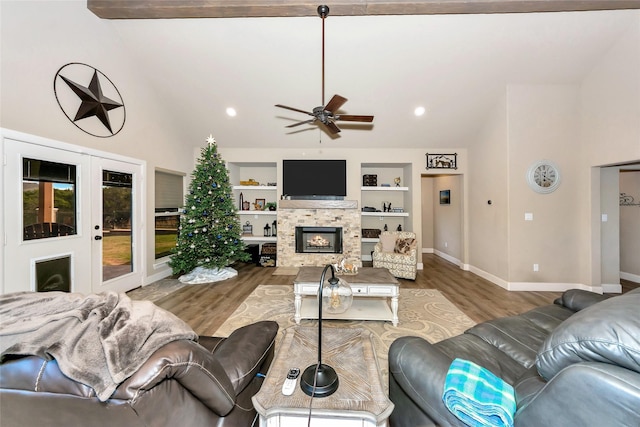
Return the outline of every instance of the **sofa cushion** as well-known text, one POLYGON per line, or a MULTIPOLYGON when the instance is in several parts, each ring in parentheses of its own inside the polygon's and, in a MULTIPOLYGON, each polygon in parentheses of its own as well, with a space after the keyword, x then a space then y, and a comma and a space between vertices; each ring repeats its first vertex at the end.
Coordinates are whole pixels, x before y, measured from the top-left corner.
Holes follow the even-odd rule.
POLYGON ((640 373, 640 316, 638 315, 640 306, 640 293, 629 293, 624 295, 611 298, 588 307, 578 312, 565 321, 554 330, 544 342, 537 357, 536 364, 540 375, 547 380, 555 376, 559 371, 572 364, 587 361, 603 362, 621 366, 640 373))

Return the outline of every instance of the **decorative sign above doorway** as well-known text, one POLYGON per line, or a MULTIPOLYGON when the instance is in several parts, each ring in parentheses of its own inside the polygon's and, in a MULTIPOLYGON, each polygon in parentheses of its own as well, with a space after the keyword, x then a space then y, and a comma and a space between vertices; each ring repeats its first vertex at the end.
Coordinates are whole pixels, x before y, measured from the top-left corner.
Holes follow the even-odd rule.
POLYGON ((114 136, 123 128, 126 116, 124 103, 118 89, 108 77, 94 67, 80 63, 70 63, 61 67, 57 72, 54 78, 54 92, 59 105, 65 115, 76 127, 93 136, 104 138, 114 136))
POLYGON ((447 154, 432 154, 426 153, 426 169, 457 169, 457 153, 447 154))

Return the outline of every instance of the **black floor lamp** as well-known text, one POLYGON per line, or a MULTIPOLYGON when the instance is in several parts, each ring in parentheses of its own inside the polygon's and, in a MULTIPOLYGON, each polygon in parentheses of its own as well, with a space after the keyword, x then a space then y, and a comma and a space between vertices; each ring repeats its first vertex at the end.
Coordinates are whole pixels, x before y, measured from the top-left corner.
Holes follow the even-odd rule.
POLYGON ((325 397, 334 393, 338 388, 339 383, 338 376, 335 370, 330 366, 321 362, 322 356, 322 322, 323 300, 328 306, 327 311, 334 313, 342 313, 349 309, 351 305, 353 297, 352 291, 349 285, 343 280, 337 278, 333 267, 330 263, 322 271, 318 293, 318 304, 319 308, 318 317, 318 360, 317 364, 310 365, 304 371, 301 377, 300 386, 304 393, 310 396, 317 397, 325 397), (328 288, 324 287, 326 271, 331 268, 332 277, 328 280, 329 284, 328 288))

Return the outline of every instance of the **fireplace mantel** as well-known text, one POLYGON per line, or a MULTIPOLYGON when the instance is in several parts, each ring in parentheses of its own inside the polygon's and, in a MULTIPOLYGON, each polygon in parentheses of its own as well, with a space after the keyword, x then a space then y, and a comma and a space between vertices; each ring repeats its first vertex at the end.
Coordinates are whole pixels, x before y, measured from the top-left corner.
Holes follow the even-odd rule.
POLYGON ((279 200, 278 209, 358 209, 358 200, 279 200))

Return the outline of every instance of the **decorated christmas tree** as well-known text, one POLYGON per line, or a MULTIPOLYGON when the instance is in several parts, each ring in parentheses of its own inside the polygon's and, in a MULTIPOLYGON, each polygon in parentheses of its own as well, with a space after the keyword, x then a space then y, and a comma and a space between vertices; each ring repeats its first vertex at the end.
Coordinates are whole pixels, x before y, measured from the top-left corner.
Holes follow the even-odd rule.
MULTIPOLYGON (((201 151, 201 156, 193 173, 180 222, 178 237, 170 263, 174 274, 198 271, 198 275, 202 277, 202 271, 209 270, 213 278, 205 281, 219 280, 220 272, 236 260, 245 261, 249 259, 249 255, 244 250, 244 244, 240 237, 241 228, 225 163, 218 153, 214 137, 208 136, 207 144, 201 151)), ((222 275, 223 279, 231 276, 222 275)))

